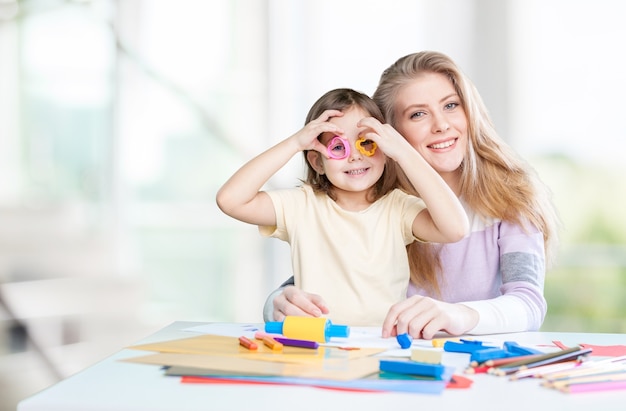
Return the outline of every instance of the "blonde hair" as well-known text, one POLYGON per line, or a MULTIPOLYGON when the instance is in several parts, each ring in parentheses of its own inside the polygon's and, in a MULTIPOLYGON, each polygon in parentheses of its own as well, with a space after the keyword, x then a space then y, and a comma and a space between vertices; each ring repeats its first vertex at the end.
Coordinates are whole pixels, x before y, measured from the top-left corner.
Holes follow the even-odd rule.
MULTIPOLYGON (((457 92, 468 121, 468 143, 467 152, 461 165, 460 193, 465 202, 480 215, 496 218, 526 227, 530 224, 538 228, 543 234, 544 239, 546 263, 551 264, 558 240, 557 235, 558 219, 551 200, 551 193, 539 179, 532 167, 518 156, 497 134, 480 95, 471 81, 447 55, 433 51, 424 51, 402 57, 383 72, 373 98, 381 109, 388 123, 396 126, 395 103, 397 94, 403 87, 424 72, 440 73, 448 78, 457 92)), ((416 286, 439 293, 438 276, 441 266, 436 248, 432 245, 415 243, 409 246, 409 256, 411 267, 411 279, 416 286)), ((416 192, 410 185, 404 189, 416 192)))
MULTIPOLYGON (((363 93, 347 88, 340 88, 329 91, 322 96, 313 104, 306 117, 305 124, 319 117, 324 111, 332 109, 344 112, 352 108, 360 108, 369 115, 384 123, 384 118, 379 107, 370 97, 363 93)), ((368 193, 368 197, 369 201, 373 202, 382 197, 397 186, 399 167, 396 162, 387 157, 383 173, 373 188, 368 193)), ((307 157, 308 150, 304 150, 304 156, 307 169, 306 183, 310 184, 315 192, 323 192, 336 201, 336 197, 333 192, 333 185, 328 179, 326 175, 317 173, 310 163, 307 157)))

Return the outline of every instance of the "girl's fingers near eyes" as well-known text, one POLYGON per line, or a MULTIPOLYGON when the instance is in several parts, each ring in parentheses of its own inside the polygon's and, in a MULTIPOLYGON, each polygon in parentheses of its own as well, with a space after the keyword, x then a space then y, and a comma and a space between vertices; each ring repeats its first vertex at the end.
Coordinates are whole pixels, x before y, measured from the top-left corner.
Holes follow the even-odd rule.
POLYGON ((326 110, 315 120, 319 120, 323 122, 326 122, 330 119, 334 117, 338 117, 343 116, 343 112, 342 112, 338 110, 326 110))

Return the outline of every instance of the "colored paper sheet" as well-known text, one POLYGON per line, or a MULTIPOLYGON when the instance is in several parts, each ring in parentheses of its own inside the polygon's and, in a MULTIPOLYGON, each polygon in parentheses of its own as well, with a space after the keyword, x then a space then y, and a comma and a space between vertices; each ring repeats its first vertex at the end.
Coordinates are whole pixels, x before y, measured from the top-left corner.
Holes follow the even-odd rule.
POLYGON ((365 378, 350 380, 336 380, 293 377, 270 377, 233 376, 227 377, 203 376, 183 376, 182 383, 218 383, 247 384, 269 384, 292 385, 303 385, 315 387, 355 391, 372 391, 376 392, 383 391, 430 394, 440 394, 446 387, 452 373, 452 369, 449 369, 444 380, 427 380, 416 378, 402 378, 398 379, 382 378, 376 374, 365 378))
POLYGON ((588 344, 579 344, 584 348, 592 348, 593 351, 591 355, 596 356, 621 356, 626 355, 626 345, 618 345, 604 346, 588 344))
POLYGON ((124 359, 119 361, 166 366, 180 366, 240 375, 259 376, 280 376, 340 380, 346 380, 362 378, 378 373, 379 365, 379 359, 375 357, 367 357, 348 359, 328 359, 324 361, 315 363, 290 363, 284 362, 262 361, 232 356, 222 356, 198 354, 162 353, 124 359))
POLYGON ((301 363, 318 363, 330 360, 346 360, 371 356, 383 352, 383 348, 364 348, 353 350, 346 350, 335 347, 321 347, 314 349, 284 346, 282 350, 273 350, 259 342, 257 350, 251 351, 240 345, 237 337, 214 335, 207 334, 188 338, 131 346, 127 348, 131 349, 163 353, 198 354, 213 356, 235 357, 274 362, 301 363))
POLYGON ((453 374, 450 380, 446 386, 446 388, 459 389, 466 389, 471 387, 473 383, 472 379, 455 374, 454 376, 453 374))
POLYGON ((400 376, 395 377, 379 372, 380 358, 374 355, 385 352, 385 348, 365 348, 345 349, 341 347, 321 346, 316 349, 310 349, 284 346, 282 350, 273 350, 260 343, 257 350, 249 350, 239 345, 238 337, 207 334, 188 338, 131 346, 130 349, 155 352, 155 354, 124 359, 120 361, 142 364, 160 365, 166 367, 166 375, 182 376, 186 382, 237 383, 266 383, 303 385, 345 390, 414 392, 435 394, 443 391, 450 382, 454 367, 450 367, 444 378, 437 380, 424 378, 400 376), (194 378, 205 378, 209 380, 195 380, 194 378))
POLYGON ((315 387, 355 391, 387 391, 417 393, 440 394, 451 382, 454 367, 447 367, 441 379, 405 375, 390 373, 376 373, 356 379, 345 380, 323 379, 299 376, 286 377, 274 376, 252 376, 215 374, 192 368, 172 367, 167 370, 166 374, 172 376, 182 376, 182 382, 191 383, 273 384, 288 385, 303 385, 315 387))
MULTIPOLYGON (((592 349, 591 356, 603 356, 614 357, 626 355, 626 345, 605 345, 607 346, 599 345, 588 344, 580 343, 579 346, 592 349)), ((568 348, 560 341, 552 341, 556 346, 562 349, 568 348)))
POLYGON ((303 385, 325 388, 356 391, 382 391, 405 392, 439 394, 446 388, 464 388, 470 385, 472 380, 462 381, 452 381, 453 367, 447 367, 441 379, 405 375, 390 373, 374 373, 358 379, 340 380, 324 378, 304 378, 300 375, 291 377, 271 376, 230 375, 212 370, 206 370, 190 367, 173 367, 166 369, 166 376, 182 376, 182 382, 189 383, 258 384, 303 385))

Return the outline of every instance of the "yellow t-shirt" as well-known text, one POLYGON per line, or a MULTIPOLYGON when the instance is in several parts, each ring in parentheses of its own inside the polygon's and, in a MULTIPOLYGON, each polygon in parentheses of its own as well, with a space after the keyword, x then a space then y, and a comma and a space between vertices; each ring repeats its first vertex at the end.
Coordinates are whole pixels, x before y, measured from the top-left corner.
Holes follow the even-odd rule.
POLYGON ((277 227, 258 227, 263 236, 279 238, 290 243, 295 285, 305 291, 321 295, 329 306, 330 312, 329 317, 333 323, 357 326, 380 326, 392 304, 405 299, 410 274, 405 246, 415 240, 412 231, 412 224, 417 214, 426 207, 422 199, 397 190, 392 191, 366 209, 358 212, 344 210, 325 194, 315 194, 308 184, 301 187, 268 192, 274 204, 277 218, 277 227))

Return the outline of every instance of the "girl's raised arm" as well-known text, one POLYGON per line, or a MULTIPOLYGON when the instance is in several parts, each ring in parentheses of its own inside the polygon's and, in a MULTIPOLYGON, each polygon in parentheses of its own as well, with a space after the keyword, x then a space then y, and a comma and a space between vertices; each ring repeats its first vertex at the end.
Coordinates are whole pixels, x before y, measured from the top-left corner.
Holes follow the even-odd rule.
POLYGON ((226 214, 241 221, 257 225, 275 225, 276 221, 274 206, 269 196, 261 190, 264 184, 296 154, 304 150, 315 150, 322 151, 326 148, 316 139, 319 135, 325 132, 341 133, 342 131, 335 124, 328 122, 329 118, 343 114, 337 110, 327 110, 319 117, 309 123, 295 134, 277 144, 249 161, 233 174, 220 189, 217 194, 216 199, 219 208, 226 214))
POLYGON ((382 124, 374 118, 361 119, 360 124, 372 130, 364 136, 375 141, 383 152, 398 163, 427 206, 427 209, 418 214, 413 225, 413 232, 416 237, 426 241, 446 243, 459 241, 469 233, 469 223, 467 215, 456 195, 443 179, 409 143, 390 124, 382 124))

